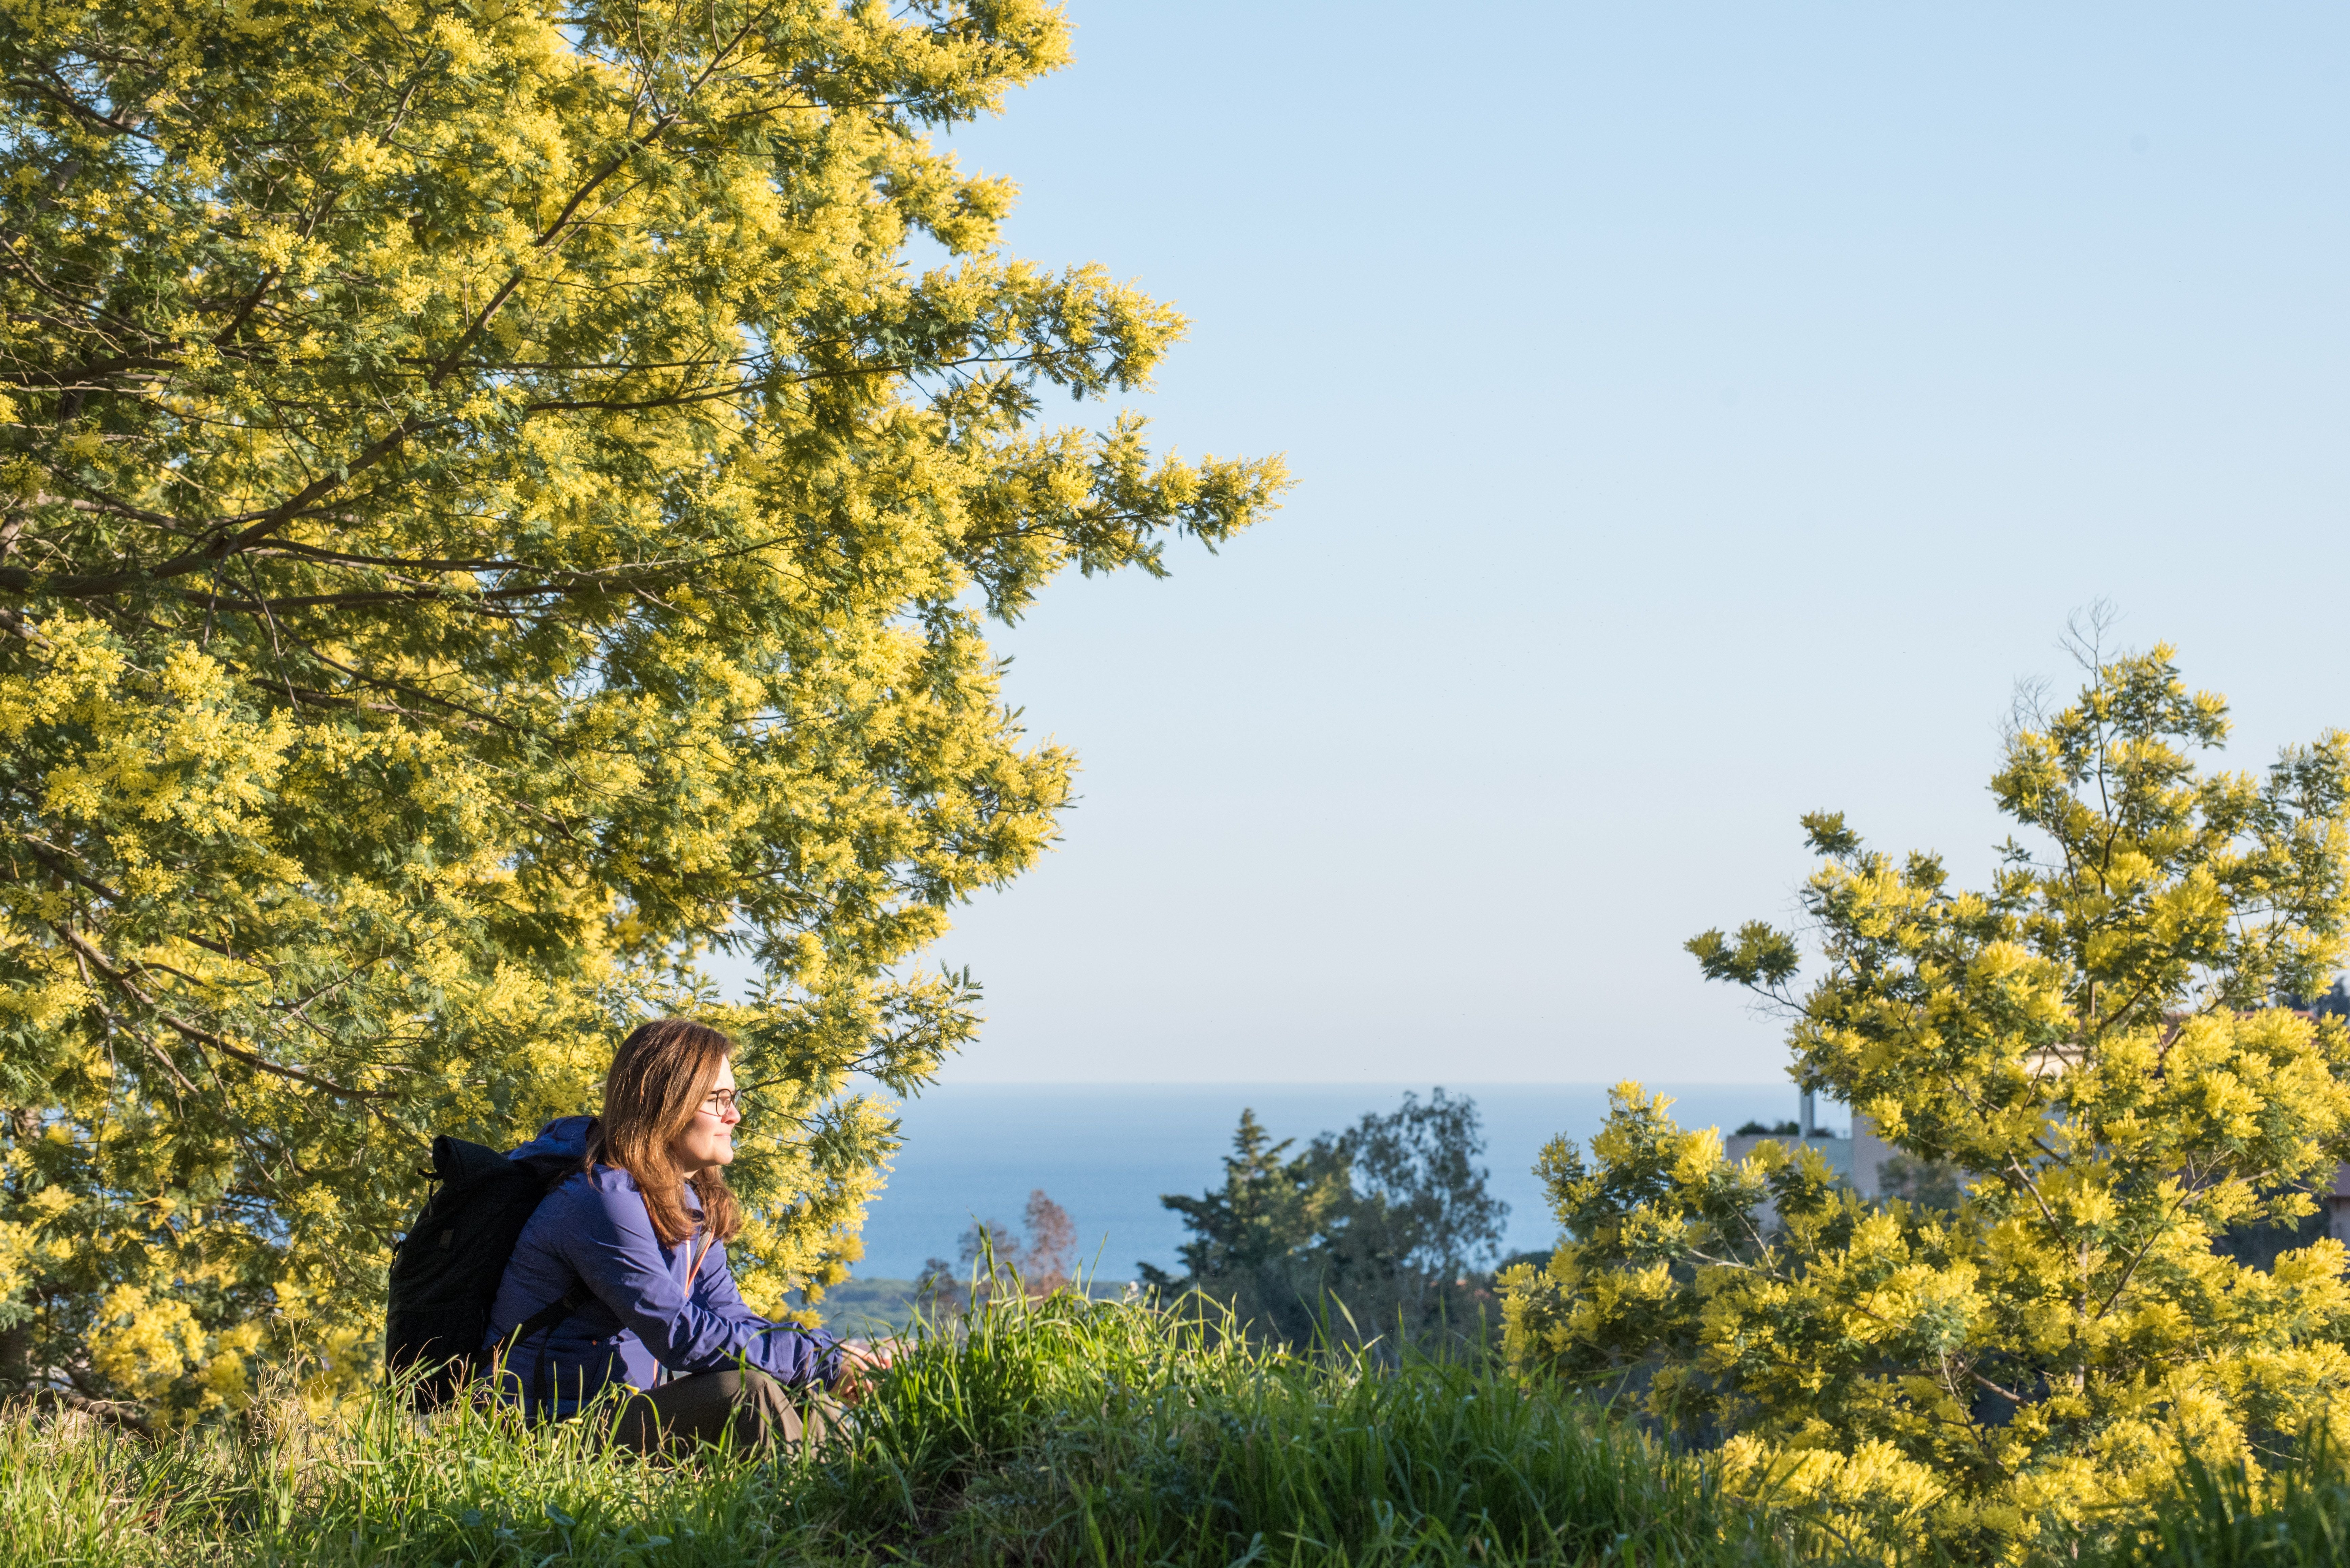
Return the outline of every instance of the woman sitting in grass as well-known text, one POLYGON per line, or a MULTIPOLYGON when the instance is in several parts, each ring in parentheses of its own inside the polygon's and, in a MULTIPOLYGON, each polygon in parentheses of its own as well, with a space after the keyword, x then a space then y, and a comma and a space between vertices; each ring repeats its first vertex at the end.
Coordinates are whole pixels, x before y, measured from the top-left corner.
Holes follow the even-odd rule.
POLYGON ((639 1449, 733 1433, 743 1444, 772 1438, 796 1441, 818 1423, 806 1391, 821 1386, 853 1403, 865 1375, 885 1358, 827 1334, 775 1324, 745 1305, 732 1277, 723 1243, 740 1231, 740 1210, 723 1177, 740 1111, 730 1059, 733 1043, 719 1031, 679 1018, 642 1025, 621 1044, 608 1075, 602 1116, 556 1120, 515 1155, 551 1154, 577 1158, 581 1167, 552 1189, 524 1227, 494 1297, 484 1349, 498 1358, 498 1388, 534 1416, 572 1416, 612 1383, 636 1391, 617 1412, 614 1440, 639 1449), (507 1345, 516 1328, 557 1301, 573 1308, 549 1329, 507 1345))

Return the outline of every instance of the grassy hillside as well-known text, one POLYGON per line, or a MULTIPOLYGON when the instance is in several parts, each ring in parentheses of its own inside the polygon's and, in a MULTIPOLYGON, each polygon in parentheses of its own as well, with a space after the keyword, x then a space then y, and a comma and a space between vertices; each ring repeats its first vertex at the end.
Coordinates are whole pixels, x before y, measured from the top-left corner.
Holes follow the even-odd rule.
POLYGON ((1382 1374, 1347 1359, 1315 1365, 1221 1345, 1153 1308, 1065 1298, 986 1315, 961 1340, 922 1342, 831 1449, 779 1462, 715 1458, 675 1465, 595 1452, 582 1422, 534 1431, 476 1411, 415 1420, 382 1401, 340 1421, 310 1419, 285 1402, 242 1426, 146 1445, 76 1418, 16 1415, 0 1427, 0 1507, 10 1522, 0 1560, 26 1563, 655 1564, 1080 1562, 1110 1563, 1612 1562, 1710 1563, 1786 1559, 1709 1491, 1701 1475, 1570 1397, 1525 1397, 1485 1371, 1433 1366, 1382 1374))
MULTIPOLYGON (((715 1454, 679 1463, 598 1453, 583 1422, 533 1431, 478 1411, 414 1419, 387 1400, 320 1419, 283 1400, 234 1427, 145 1443, 78 1417, 16 1412, 0 1420, 0 1563, 57 1564, 614 1565, 1093 1563, 1101 1565, 1636 1563, 1667 1567, 1845 1562, 1835 1540, 1722 1499, 1703 1469, 1570 1394, 1523 1391, 1478 1367, 1269 1356, 1225 1345, 1149 1306, 1064 1299, 984 1316, 966 1338, 922 1342, 834 1447, 783 1459, 715 1454)), ((2261 1511, 2241 1478, 2204 1477, 2139 1562, 2327 1563, 2349 1513, 2339 1480, 2305 1478, 2290 1500, 2292 1532, 2261 1511)))

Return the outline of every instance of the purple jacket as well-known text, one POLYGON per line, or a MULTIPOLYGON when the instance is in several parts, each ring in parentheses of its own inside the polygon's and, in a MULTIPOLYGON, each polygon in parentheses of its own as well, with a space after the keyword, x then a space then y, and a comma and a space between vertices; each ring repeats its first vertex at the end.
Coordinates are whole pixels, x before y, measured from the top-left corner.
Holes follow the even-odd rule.
MULTIPOLYGON (((506 1354, 499 1389, 532 1415, 569 1416, 610 1381, 650 1389, 661 1366, 678 1375, 716 1370, 742 1361, 787 1384, 830 1383, 839 1366, 833 1336, 774 1324, 747 1307, 733 1282, 724 1246, 712 1241, 688 1293, 689 1252, 698 1252, 706 1238, 667 1248, 656 1237, 636 1181, 625 1170, 600 1164, 566 1177, 542 1201, 520 1234, 494 1300, 484 1349, 494 1350, 515 1326, 580 1285, 588 1303, 506 1354)), ((588 1117, 573 1116, 551 1122, 510 1158, 549 1155, 584 1160, 588 1117)), ((700 1204, 689 1186, 686 1207, 698 1216, 700 1204)))

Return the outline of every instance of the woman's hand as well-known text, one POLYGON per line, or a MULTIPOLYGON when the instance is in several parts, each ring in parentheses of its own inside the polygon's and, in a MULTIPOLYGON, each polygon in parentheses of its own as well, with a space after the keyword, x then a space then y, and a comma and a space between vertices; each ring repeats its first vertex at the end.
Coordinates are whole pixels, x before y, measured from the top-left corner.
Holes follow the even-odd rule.
POLYGON ((842 1341, 837 1349, 837 1368, 832 1384, 832 1391, 843 1405, 852 1407, 860 1402, 876 1376, 889 1366, 891 1360, 890 1347, 887 1342, 876 1344, 859 1340, 842 1341))

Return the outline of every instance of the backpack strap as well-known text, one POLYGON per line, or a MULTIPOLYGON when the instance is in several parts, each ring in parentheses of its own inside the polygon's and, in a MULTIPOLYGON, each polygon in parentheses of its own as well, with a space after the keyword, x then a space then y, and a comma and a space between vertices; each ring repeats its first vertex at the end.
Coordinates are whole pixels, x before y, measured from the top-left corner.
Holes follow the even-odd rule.
MULTIPOLYGON (((527 1340, 550 1330, 581 1310, 595 1299, 583 1282, 575 1281, 561 1297, 517 1324, 502 1344, 500 1354, 502 1359, 527 1340)), ((542 1347, 535 1367, 532 1394, 544 1404, 553 1403, 553 1376, 546 1347, 542 1347)))
POLYGON ((509 1334, 507 1342, 510 1347, 551 1329, 588 1304, 593 1298, 583 1283, 576 1282, 564 1295, 521 1323, 509 1334))

